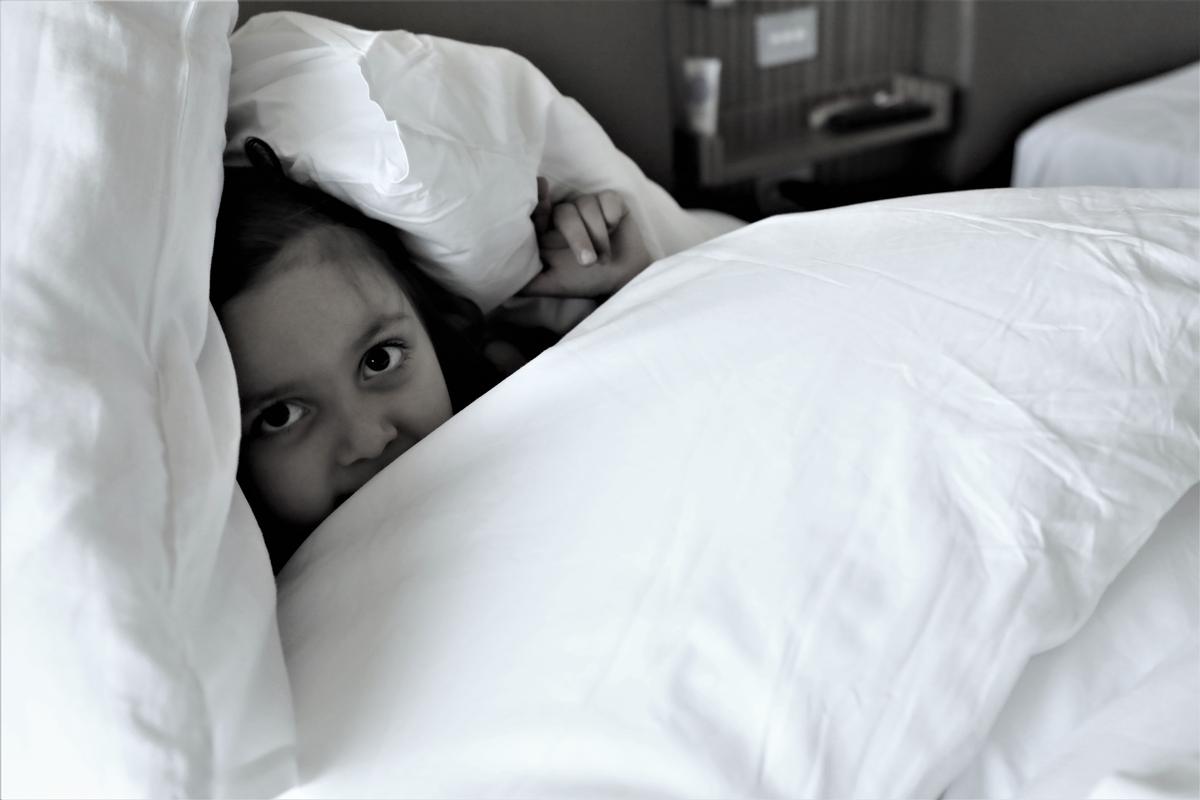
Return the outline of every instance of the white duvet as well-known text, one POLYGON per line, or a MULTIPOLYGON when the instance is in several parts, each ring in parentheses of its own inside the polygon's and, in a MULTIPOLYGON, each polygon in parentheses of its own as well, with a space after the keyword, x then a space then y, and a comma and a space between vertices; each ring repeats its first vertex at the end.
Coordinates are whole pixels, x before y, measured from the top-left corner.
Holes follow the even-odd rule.
POLYGON ((1200 62, 1147 80, 1096 95, 1047 115, 1023 132, 1016 143, 1012 185, 1021 187, 1090 185, 1157 188, 1200 187, 1200 62))
POLYGON ((301 780, 294 797, 929 797, 942 792, 978 750, 1030 658, 1070 638, 1164 513, 1198 479, 1197 384, 1200 217, 1194 193, 1102 190, 1046 191, 1007 190, 935 196, 769 219, 657 263, 552 348, 408 452, 340 508, 304 545, 281 575, 278 612, 297 716, 301 780))
POLYGON ((1156 800, 1195 798, 1200 792, 1200 538, 1200 486, 1193 486, 1160 523, 1152 537, 1107 590, 1085 626, 1061 646, 1032 658, 975 758, 953 781, 944 798, 1022 798, 1026 800, 1085 798, 1156 800))

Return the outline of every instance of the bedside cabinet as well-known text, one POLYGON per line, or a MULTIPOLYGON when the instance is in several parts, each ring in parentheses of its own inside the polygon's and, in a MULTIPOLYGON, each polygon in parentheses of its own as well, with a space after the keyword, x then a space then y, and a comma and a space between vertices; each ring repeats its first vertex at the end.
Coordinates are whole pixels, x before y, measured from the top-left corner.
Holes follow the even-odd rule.
POLYGON ((895 75, 889 83, 864 86, 797 107, 780 106, 771 127, 724 119, 716 136, 698 136, 678 130, 673 136, 677 193, 683 205, 715 208, 751 220, 778 213, 821 208, 939 190, 929 173, 899 150, 902 146, 951 131, 953 89, 947 82, 908 75, 895 75))

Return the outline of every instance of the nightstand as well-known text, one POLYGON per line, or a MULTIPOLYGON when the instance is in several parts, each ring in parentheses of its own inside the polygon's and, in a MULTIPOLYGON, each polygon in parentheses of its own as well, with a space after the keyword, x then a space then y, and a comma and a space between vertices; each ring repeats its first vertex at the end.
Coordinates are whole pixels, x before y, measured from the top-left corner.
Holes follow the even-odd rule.
POLYGON ((824 188, 816 176, 823 164, 849 160, 952 130, 952 86, 946 82, 909 75, 896 75, 887 84, 862 87, 798 107, 781 107, 778 116, 785 124, 740 124, 738 119, 723 119, 719 134, 700 137, 678 130, 674 138, 677 193, 684 205, 714 207, 750 220, 787 211, 804 210, 917 192, 906 189, 932 190, 922 172, 907 163, 857 183, 824 188), (814 110, 822 106, 850 112, 819 128, 809 124, 814 110), (870 98, 878 94, 905 100, 905 112, 889 117, 886 105, 874 106, 870 98), (877 106, 883 113, 871 113, 877 106))

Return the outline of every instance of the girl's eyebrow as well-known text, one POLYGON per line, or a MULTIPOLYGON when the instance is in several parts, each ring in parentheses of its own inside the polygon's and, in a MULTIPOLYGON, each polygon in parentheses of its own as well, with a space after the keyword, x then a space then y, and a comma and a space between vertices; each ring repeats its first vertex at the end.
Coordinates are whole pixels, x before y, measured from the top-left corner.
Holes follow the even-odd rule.
MULTIPOLYGON (((260 406, 268 401, 285 395, 298 393, 303 386, 303 381, 289 381, 265 390, 255 392, 242 398, 240 403, 242 414, 260 406)), ((407 312, 402 311, 391 314, 386 314, 376 317, 366 329, 354 341, 351 345, 351 351, 356 353, 365 347, 389 326, 408 320, 410 316, 407 312)))
POLYGON ((402 311, 392 314, 378 316, 353 343, 351 347, 352 351, 358 351, 370 344, 385 329, 389 326, 409 319, 409 315, 402 311))
POLYGON ((258 407, 275 398, 286 395, 298 393, 302 385, 300 382, 290 381, 265 391, 260 391, 242 398, 240 402, 241 412, 245 413, 258 407))

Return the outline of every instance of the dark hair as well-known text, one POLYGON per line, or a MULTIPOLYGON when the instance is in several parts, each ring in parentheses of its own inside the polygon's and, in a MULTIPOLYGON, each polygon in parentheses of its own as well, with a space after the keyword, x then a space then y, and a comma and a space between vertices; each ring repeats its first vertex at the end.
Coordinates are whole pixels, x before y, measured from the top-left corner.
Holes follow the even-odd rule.
POLYGON ((264 277, 267 267, 289 243, 323 225, 337 226, 361 234, 371 247, 382 253, 384 263, 409 298, 428 333, 440 363, 454 410, 460 410, 498 383, 503 375, 482 356, 484 319, 476 304, 443 288, 413 265, 394 228, 371 218, 331 196, 288 179, 274 151, 261 139, 249 138, 244 147, 252 166, 227 168, 217 220, 209 297, 219 316, 225 303, 264 277))

